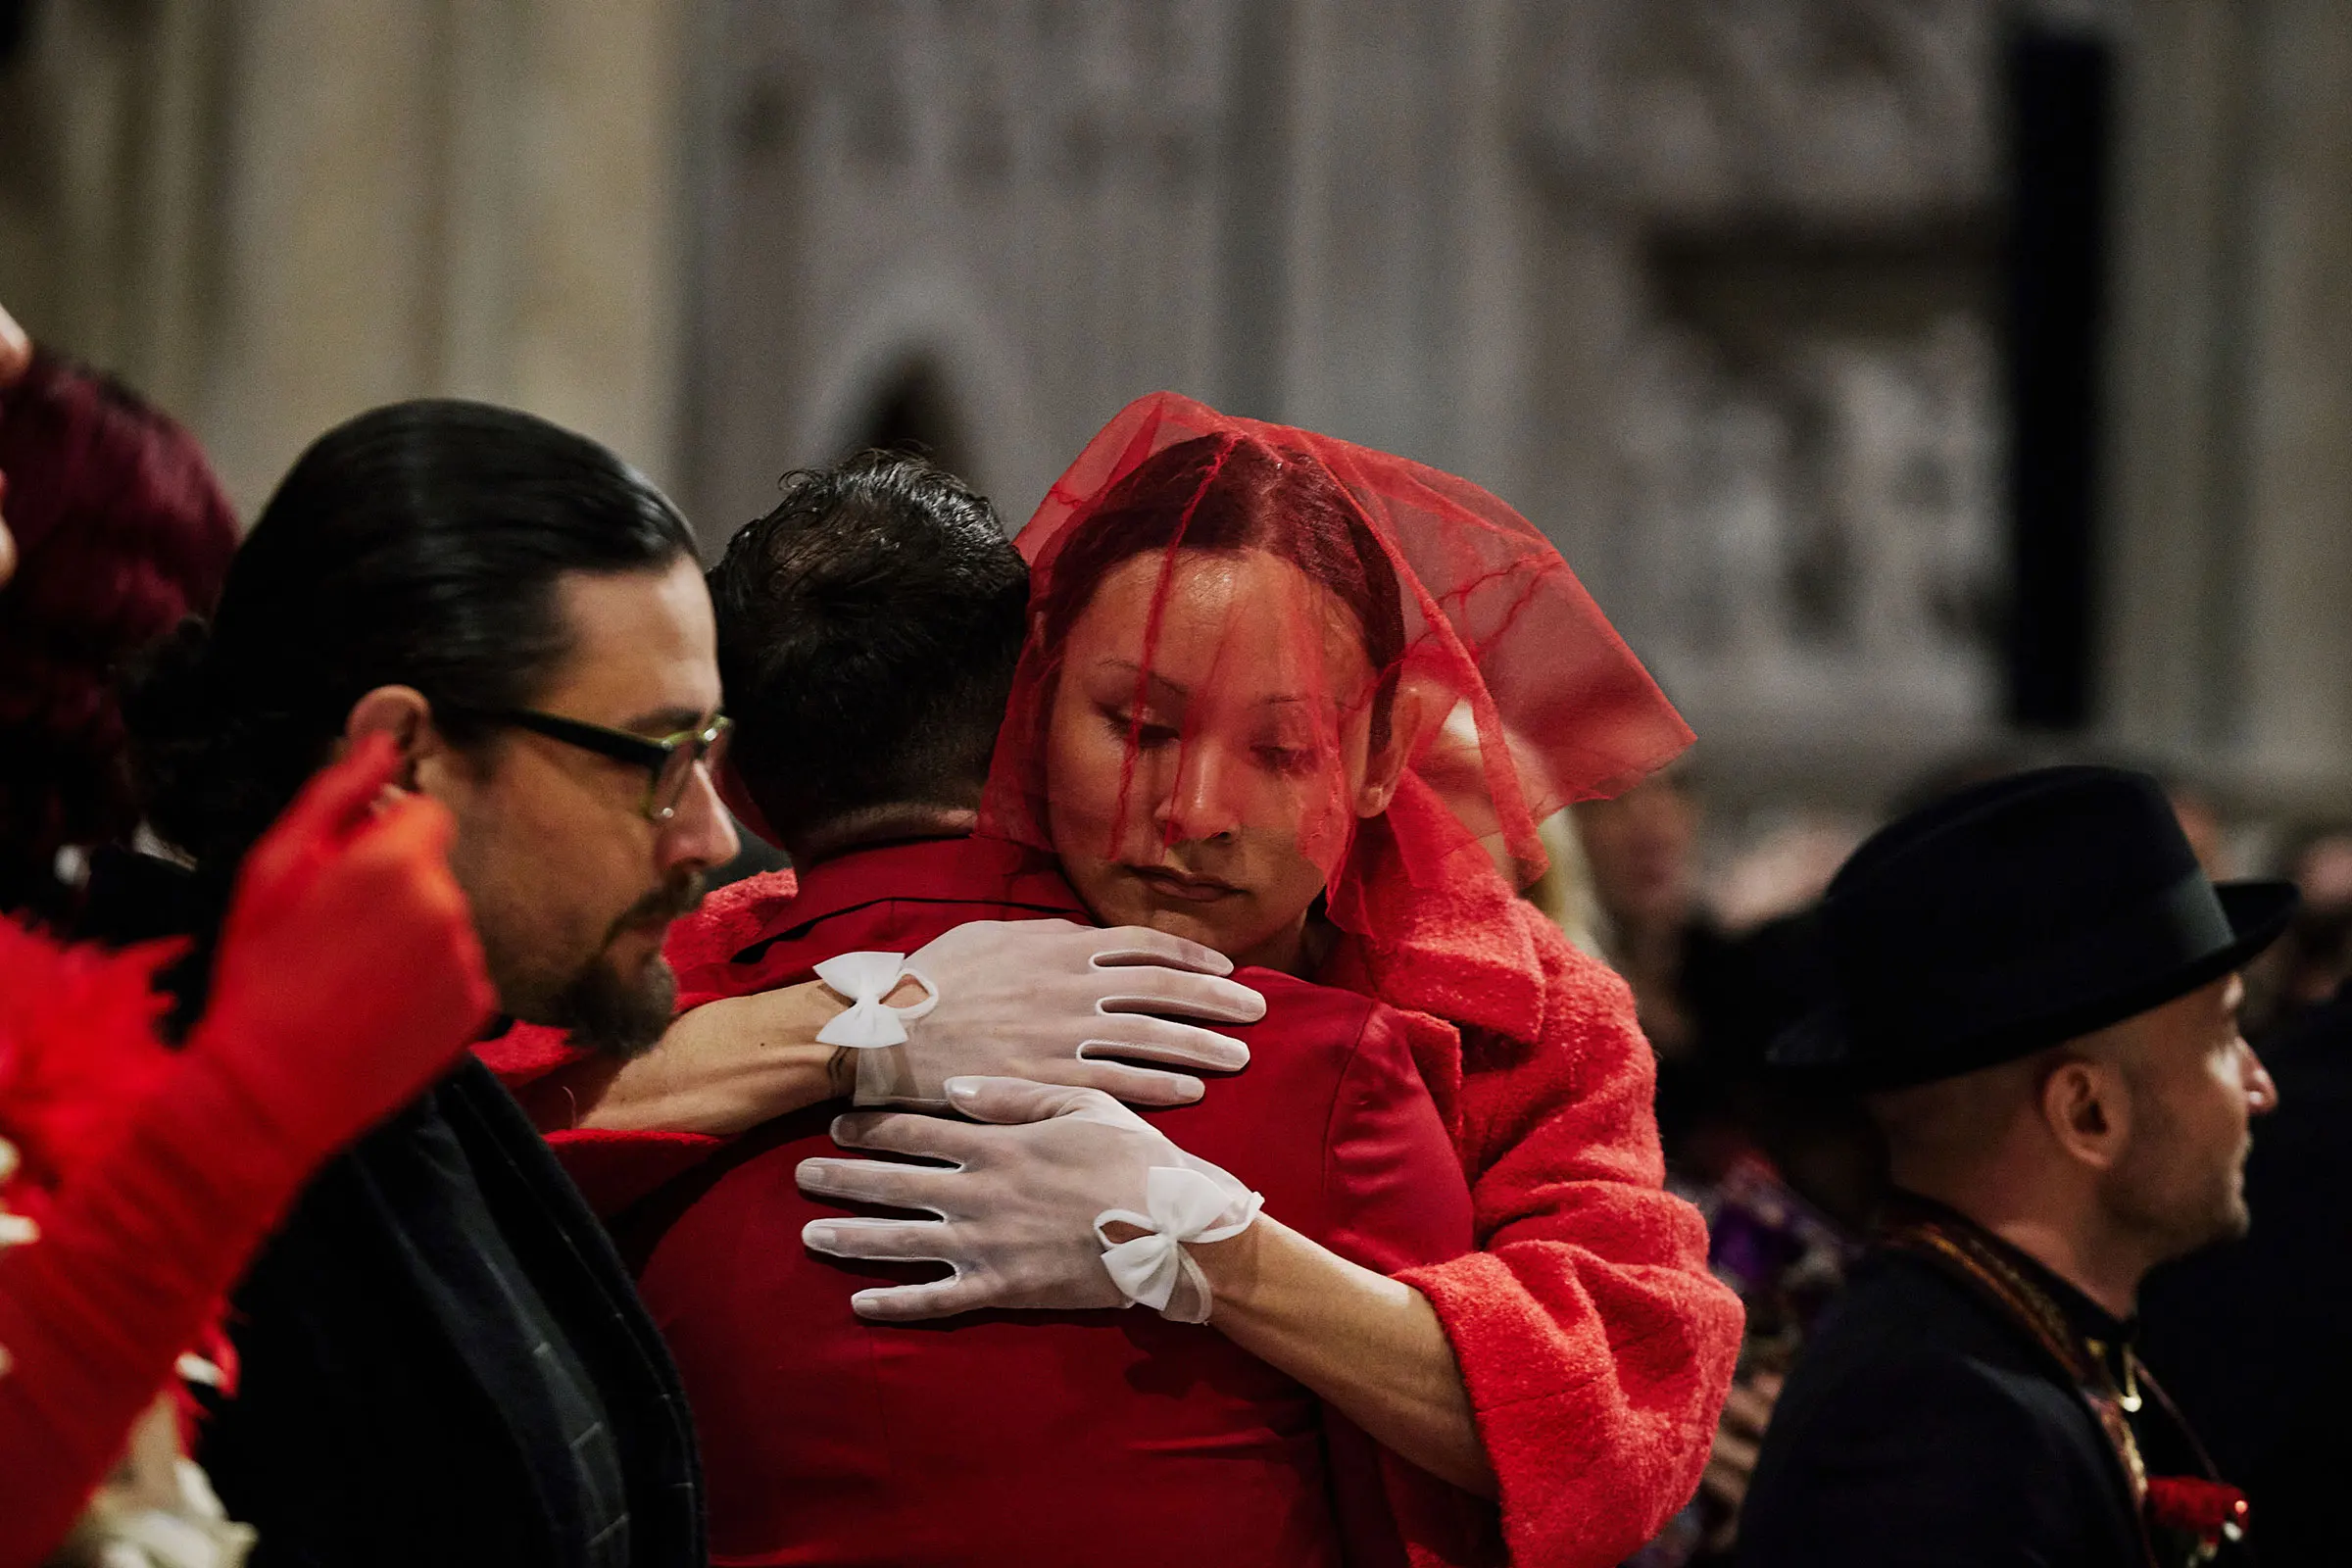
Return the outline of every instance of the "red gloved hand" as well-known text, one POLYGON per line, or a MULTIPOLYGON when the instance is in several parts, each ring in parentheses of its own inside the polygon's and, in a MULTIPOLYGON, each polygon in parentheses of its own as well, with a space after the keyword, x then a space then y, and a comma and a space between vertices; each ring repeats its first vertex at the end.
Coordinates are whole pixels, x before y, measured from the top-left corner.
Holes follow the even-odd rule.
POLYGON ((445 860, 454 825, 444 807, 421 796, 385 794, 399 758, 389 737, 371 736, 313 780, 246 858, 223 930, 207 1010, 188 1045, 245 1091, 301 1158, 322 1156, 410 1100, 459 1059, 495 1004, 468 906, 445 860))
POLYGON ((463 1054, 490 1008, 491 995, 466 903, 445 862, 452 822, 437 803, 411 796, 380 802, 397 761, 389 740, 371 740, 313 781, 247 858, 223 935, 211 1006, 183 1052, 151 1071, 133 1041, 154 1009, 145 979, 156 955, 107 960, 44 951, 32 938, 19 945, 15 1012, 23 1049, 90 1054, 119 1033, 123 1039, 91 1074, 22 1071, 0 1090, 35 1099, 10 1109, 32 1114, 64 1168, 38 1209, 40 1237, 0 1256, 0 1568, 41 1562, 122 1450, 125 1432, 169 1379, 175 1356, 201 1338, 234 1277, 309 1174, 343 1143, 409 1100, 463 1054), (79 1136, 72 1093, 103 1111, 110 1138, 79 1136))

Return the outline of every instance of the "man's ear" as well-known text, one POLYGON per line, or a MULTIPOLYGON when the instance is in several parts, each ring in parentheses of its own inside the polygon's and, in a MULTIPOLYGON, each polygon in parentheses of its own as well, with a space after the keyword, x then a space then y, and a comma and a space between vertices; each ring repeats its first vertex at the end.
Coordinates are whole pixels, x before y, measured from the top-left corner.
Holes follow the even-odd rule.
POLYGON ((1393 801, 1403 772, 1417 749, 1433 712, 1428 692, 1416 683, 1400 682, 1391 702, 1387 744, 1367 754, 1364 781, 1356 793, 1355 815, 1367 818, 1383 812, 1393 801))
POLYGON ((2105 1172, 2119 1161, 2132 1136, 2131 1105, 2125 1076, 2116 1065, 2089 1057, 2068 1056, 2043 1077, 2038 1102, 2043 1121, 2060 1148, 2087 1168, 2105 1172))
POLYGON ((347 716, 341 746, 346 749, 369 734, 384 733, 392 738, 402 760, 391 780, 398 789, 416 791, 419 763, 439 758, 448 748, 432 722, 430 702, 417 690, 405 686, 384 686, 368 691, 356 702, 347 716))

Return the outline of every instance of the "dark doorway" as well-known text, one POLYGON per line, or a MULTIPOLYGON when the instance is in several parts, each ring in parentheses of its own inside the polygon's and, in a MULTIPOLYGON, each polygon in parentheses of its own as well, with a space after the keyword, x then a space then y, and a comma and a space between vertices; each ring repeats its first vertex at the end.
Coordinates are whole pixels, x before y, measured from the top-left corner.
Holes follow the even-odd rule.
POLYGON ((2012 592, 2007 657, 2007 706, 2010 721, 2029 728, 2077 729, 2093 719, 2096 636, 2096 467, 2111 131, 2112 49, 2098 38, 2026 27, 2012 35, 2006 56, 2010 122, 2008 346, 2012 592))
POLYGON ((929 360, 908 360, 886 379, 846 450, 885 449, 914 453, 960 476, 969 478, 969 449, 941 377, 929 360))

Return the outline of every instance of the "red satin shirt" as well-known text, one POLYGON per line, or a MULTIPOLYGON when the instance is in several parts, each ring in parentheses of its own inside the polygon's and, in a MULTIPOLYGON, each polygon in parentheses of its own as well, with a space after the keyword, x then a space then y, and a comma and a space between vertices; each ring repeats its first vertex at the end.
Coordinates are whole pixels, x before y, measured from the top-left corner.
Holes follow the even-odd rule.
MULTIPOLYGON (((798 1239, 805 1221, 841 1212, 801 1195, 793 1175, 803 1157, 839 1153, 827 1131, 837 1103, 780 1119, 722 1149, 613 1221, 646 1300, 679 1363, 703 1441, 714 1563, 853 1565, 970 1564, 1241 1568, 1403 1560, 1370 1443, 1299 1385, 1205 1327, 1170 1323, 1144 1308, 1077 1313, 987 1312, 915 1327, 865 1324, 848 1305, 856 1288, 937 1273, 921 1266, 858 1264, 809 1253, 798 1239)), ((1267 1018, 1236 1033, 1251 1046, 1252 1063, 1190 1106, 1147 1113, 1182 1148, 1250 1182, 1284 1222, 1380 1273, 1458 1257, 1473 1245, 1467 1179, 1394 1012, 1368 998, 1255 969, 1243 977, 1267 996, 1267 1018)), ((796 896, 769 901, 747 947, 699 964, 693 928, 672 937, 682 1004, 799 982, 823 958, 856 949, 911 952, 958 923, 978 918, 1089 917, 1048 858, 998 841, 944 839, 863 849, 808 870, 796 896)), ((627 1150, 602 1134, 579 1156, 625 1160, 627 1150)), ((736 898, 724 932, 730 944, 745 934, 736 898)), ((675 1139, 644 1152, 675 1159, 675 1139)))

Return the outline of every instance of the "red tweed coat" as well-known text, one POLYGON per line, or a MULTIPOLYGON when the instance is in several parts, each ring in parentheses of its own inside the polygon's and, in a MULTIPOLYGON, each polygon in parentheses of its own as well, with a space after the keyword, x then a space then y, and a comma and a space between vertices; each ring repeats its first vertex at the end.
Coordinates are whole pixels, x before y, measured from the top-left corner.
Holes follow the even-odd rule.
MULTIPOLYGON (((1380 937, 1345 940, 1319 980, 1378 997, 1407 1014, 1414 1054, 1470 1182, 1477 1252, 1398 1275, 1430 1298, 1458 1357, 1501 1492, 1502 1544, 1511 1563, 1603 1568, 1626 1557, 1693 1493, 1730 1381, 1743 1324, 1739 1299, 1708 1273, 1706 1230, 1695 1209, 1666 1192, 1653 1109, 1654 1066, 1626 985, 1492 876, 1416 890, 1400 875, 1383 880, 1396 895, 1376 907, 1380 937)), ((1401 1461, 1386 1459, 1390 1496, 1415 1567, 1495 1561, 1493 1538, 1459 1507, 1458 1495, 1401 1461)), ((780 878, 721 890, 674 937, 670 956, 683 975, 756 941, 780 878)), ((600 1178, 600 1147, 617 1140, 580 1132, 553 1135, 592 1197, 609 1205, 642 1192, 643 1144, 630 1151, 617 1187, 600 1178)), ((560 1042, 520 1030, 484 1054, 511 1082, 539 1075, 566 1058, 560 1042)), ((1443 809, 1408 790, 1370 830, 1404 838, 1416 831, 1415 811, 1443 809)), ((712 1141, 676 1135, 680 1169, 707 1157, 712 1141)))
MULTIPOLYGON (((1627 985, 1494 877, 1454 877, 1442 887, 1415 886, 1401 873, 1370 879, 1377 937, 1346 940, 1318 979, 1378 997, 1414 1019, 1416 1055, 1471 1183, 1477 1252, 1398 1274, 1430 1298, 1457 1354, 1501 1494, 1504 1544, 1514 1564, 1599 1568, 1627 1557, 1694 1493, 1733 1372, 1744 1323, 1739 1298, 1707 1271, 1707 1233, 1696 1209, 1666 1192, 1653 1102, 1655 1068, 1627 985)), ((1417 1565, 1464 1562, 1470 1544, 1449 1534, 1439 1506, 1418 1533, 1410 1497, 1419 1473, 1392 1459, 1392 1492, 1417 1565)), ((1366 831, 1386 838, 1364 848, 1405 858, 1396 846, 1419 832, 1444 833, 1435 797, 1409 785, 1366 831)))

